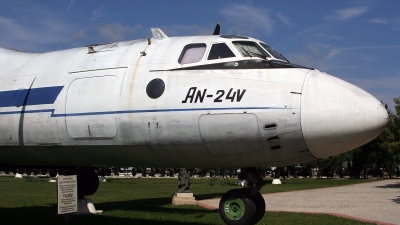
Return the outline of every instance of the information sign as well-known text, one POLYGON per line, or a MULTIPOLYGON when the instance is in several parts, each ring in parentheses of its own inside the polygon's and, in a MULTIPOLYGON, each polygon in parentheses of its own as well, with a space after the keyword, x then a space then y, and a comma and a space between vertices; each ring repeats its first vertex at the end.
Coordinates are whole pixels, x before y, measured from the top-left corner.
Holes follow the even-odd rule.
POLYGON ((72 175, 70 176, 61 176, 57 178, 58 196, 58 214, 65 214, 77 212, 77 177, 76 175, 72 175))

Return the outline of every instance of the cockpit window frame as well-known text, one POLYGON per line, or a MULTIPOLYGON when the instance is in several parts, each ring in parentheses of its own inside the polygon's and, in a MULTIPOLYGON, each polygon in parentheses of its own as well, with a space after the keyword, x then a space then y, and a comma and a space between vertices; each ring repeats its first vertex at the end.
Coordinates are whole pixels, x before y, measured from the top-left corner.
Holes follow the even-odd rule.
POLYGON ((182 65, 190 64, 195 63, 202 61, 205 55, 207 48, 207 44, 205 43, 193 43, 185 45, 181 52, 181 53, 178 59, 178 63, 182 65), (201 58, 197 57, 196 59, 197 61, 190 62, 184 63, 182 63, 182 59, 183 59, 188 49, 195 48, 197 47, 204 47, 201 58))

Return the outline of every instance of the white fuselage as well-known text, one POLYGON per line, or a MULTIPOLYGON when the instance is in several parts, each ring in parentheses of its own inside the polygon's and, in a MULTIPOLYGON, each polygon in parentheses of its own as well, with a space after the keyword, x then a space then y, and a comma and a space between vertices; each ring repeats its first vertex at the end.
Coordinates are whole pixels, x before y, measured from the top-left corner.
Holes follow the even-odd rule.
MULTIPOLYGON (((373 139, 384 129, 387 119, 387 114, 381 103, 368 93, 342 80, 315 70, 296 66, 288 63, 274 64, 273 60, 242 56, 232 44, 235 40, 214 35, 129 41, 39 54, 30 54, 0 49, 0 165, 87 166, 114 166, 197 167, 258 167, 295 164, 334 155, 357 147, 373 139), (203 56, 199 62, 183 64, 178 62, 185 45, 202 42, 207 46, 203 56), (211 46, 216 43, 226 43, 236 57, 207 60, 211 46), (157 83, 154 90, 148 85, 154 79, 157 83), (158 95, 162 92, 158 98, 148 96, 149 92, 158 95), (164 89, 160 91, 159 82, 164 84, 164 89)), ((260 42, 250 37, 247 41, 260 42)))

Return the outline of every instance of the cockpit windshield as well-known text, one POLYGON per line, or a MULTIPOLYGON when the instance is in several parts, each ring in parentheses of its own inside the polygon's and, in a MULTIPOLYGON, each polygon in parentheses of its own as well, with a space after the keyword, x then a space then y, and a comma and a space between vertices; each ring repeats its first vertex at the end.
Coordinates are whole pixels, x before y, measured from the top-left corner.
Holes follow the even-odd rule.
POLYGON ((273 57, 279 59, 289 62, 285 57, 273 49, 268 45, 264 43, 260 42, 260 45, 271 54, 272 54, 273 57))
POLYGON ((242 56, 247 57, 257 57, 265 59, 269 57, 271 57, 268 53, 261 48, 257 43, 248 41, 232 41, 233 44, 242 55, 242 56))

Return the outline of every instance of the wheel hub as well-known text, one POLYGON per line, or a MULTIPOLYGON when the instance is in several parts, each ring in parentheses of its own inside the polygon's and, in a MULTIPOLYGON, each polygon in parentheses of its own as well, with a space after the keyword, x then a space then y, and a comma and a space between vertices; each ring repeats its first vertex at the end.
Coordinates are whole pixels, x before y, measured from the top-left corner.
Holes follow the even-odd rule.
POLYGON ((225 209, 225 214, 229 219, 234 220, 239 220, 243 216, 245 211, 245 207, 243 202, 241 199, 237 198, 231 198, 227 200, 224 207, 225 209))

